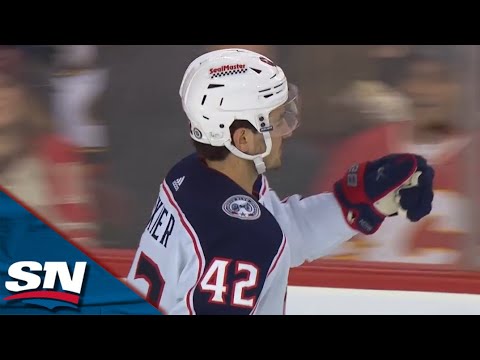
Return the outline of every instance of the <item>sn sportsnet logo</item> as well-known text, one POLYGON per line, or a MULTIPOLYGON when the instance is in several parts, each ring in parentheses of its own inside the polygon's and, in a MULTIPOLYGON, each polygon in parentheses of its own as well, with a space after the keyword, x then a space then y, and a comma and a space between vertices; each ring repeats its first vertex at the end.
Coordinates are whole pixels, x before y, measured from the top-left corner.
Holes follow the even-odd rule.
POLYGON ((86 271, 87 262, 75 262, 73 272, 70 271, 67 262, 58 262, 48 261, 43 264, 35 261, 19 261, 9 266, 8 275, 11 280, 5 281, 5 288, 13 294, 5 298, 6 301, 21 300, 55 300, 62 303, 55 302, 53 306, 50 304, 37 304, 49 308, 54 308, 62 304, 76 307, 79 303, 86 271))

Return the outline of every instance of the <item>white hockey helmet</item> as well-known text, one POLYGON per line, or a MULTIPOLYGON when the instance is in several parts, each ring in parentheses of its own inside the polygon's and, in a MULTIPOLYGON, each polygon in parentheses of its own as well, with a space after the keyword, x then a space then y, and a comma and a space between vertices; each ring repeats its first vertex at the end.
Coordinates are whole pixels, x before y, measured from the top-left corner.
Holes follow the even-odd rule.
POLYGON ((214 146, 226 146, 235 156, 254 161, 258 173, 262 173, 266 170, 263 160, 270 153, 272 145, 271 136, 289 136, 298 125, 297 89, 293 84, 288 84, 283 70, 263 55, 244 49, 224 49, 213 51, 200 56, 191 63, 185 72, 179 92, 184 110, 190 122, 190 135, 195 141, 214 146), (245 120, 251 123, 256 130, 263 134, 266 146, 265 152, 261 154, 251 155, 243 153, 234 146, 230 134, 230 127, 235 120, 245 120), (282 106, 279 116, 271 117, 271 112, 282 106))

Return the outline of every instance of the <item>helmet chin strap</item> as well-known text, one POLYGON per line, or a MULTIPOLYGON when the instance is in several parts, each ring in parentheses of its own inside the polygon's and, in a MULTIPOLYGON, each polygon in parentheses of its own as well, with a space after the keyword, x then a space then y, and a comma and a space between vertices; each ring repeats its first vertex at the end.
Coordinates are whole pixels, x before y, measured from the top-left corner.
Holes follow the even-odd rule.
POLYGON ((234 155, 243 159, 250 160, 254 162, 256 170, 259 175, 264 173, 266 170, 266 166, 263 159, 270 154, 272 147, 272 142, 271 137, 269 132, 264 132, 263 137, 266 145, 266 149, 264 153, 256 155, 250 155, 242 152, 237 148, 233 145, 231 140, 225 143, 226 148, 234 155))

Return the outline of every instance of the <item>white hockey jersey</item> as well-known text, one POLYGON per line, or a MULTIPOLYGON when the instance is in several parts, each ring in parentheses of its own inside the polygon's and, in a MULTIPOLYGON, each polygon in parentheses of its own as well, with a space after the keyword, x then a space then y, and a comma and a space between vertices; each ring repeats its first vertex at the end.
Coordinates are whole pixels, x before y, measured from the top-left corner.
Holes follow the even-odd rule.
POLYGON ((354 236, 356 232, 347 225, 333 194, 325 193, 305 198, 295 195, 281 201, 269 187, 265 176, 259 176, 254 186, 253 196, 246 192, 228 177, 208 167, 197 155, 193 153, 173 167, 160 187, 159 195, 140 242, 126 281, 155 306, 167 314, 240 314, 284 314, 289 269, 328 254, 340 244, 354 236))

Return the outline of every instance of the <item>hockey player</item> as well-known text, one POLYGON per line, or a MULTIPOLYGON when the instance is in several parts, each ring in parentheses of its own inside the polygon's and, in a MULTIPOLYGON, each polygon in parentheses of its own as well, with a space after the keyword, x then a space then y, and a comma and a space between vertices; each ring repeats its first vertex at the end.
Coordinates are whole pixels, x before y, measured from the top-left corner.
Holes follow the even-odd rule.
POLYGON ((225 49, 207 53, 194 60, 185 72, 180 91, 183 108, 190 122, 190 135, 197 151, 180 161, 171 169, 160 186, 159 195, 143 234, 126 281, 153 304, 169 314, 284 314, 289 269, 328 254, 339 245, 359 233, 373 234, 387 217, 402 213, 413 222, 425 216, 431 211, 433 171, 422 157, 411 154, 390 155, 371 162, 353 165, 332 187, 330 192, 305 198, 295 195, 281 201, 269 187, 264 171, 281 166, 282 142, 298 125, 298 89, 288 82, 282 69, 261 54, 240 49, 225 49))

